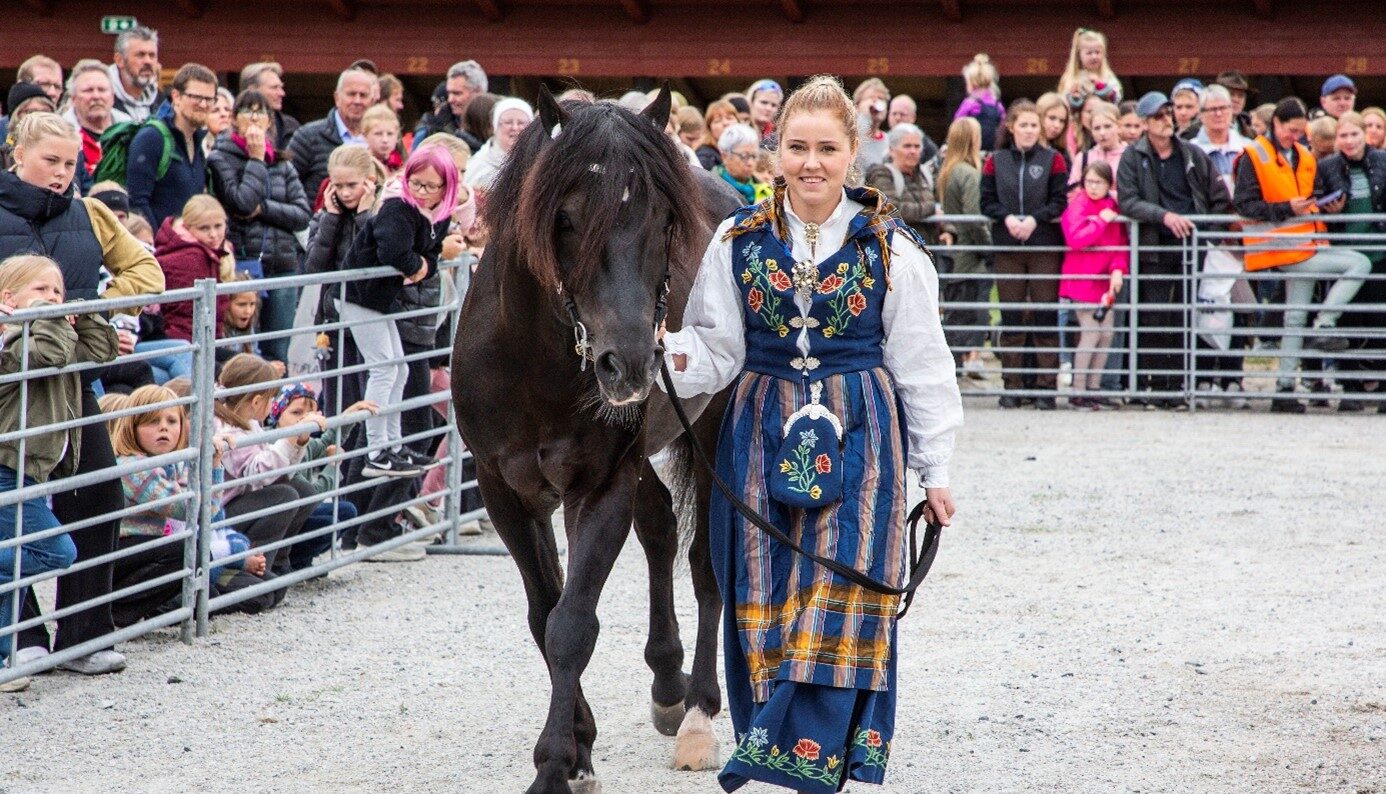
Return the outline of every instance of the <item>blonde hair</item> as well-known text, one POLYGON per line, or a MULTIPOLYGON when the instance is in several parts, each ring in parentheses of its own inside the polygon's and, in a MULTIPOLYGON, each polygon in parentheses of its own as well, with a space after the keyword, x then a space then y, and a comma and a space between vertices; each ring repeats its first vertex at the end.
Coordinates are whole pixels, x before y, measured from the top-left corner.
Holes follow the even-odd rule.
MULTIPOLYGON (((98 398, 98 405, 102 413, 112 413, 128 406, 130 396, 117 392, 107 392, 98 398)), ((113 440, 118 419, 111 419, 106 422, 107 433, 113 440)))
POLYGON ((378 125, 393 126, 398 132, 401 127, 399 118, 387 104, 376 104, 368 109, 362 117, 360 124, 361 135, 368 133, 373 126, 378 125))
POLYGON ((953 170, 958 164, 967 163, 980 172, 981 166, 981 128, 979 123, 974 117, 966 116, 954 120, 949 127, 944 158, 936 179, 936 190, 939 201, 943 201, 947 186, 953 170))
POLYGON ((19 254, 7 258, 0 263, 0 291, 17 292, 30 284, 43 273, 50 269, 55 271, 62 277, 62 270, 56 261, 46 256, 33 254, 19 254))
POLYGON ((465 141, 450 133, 438 132, 428 136, 419 143, 417 148, 422 148, 428 146, 440 146, 448 150, 457 166, 459 173, 465 171, 472 153, 470 148, 465 141))
POLYGON ((373 156, 364 144, 343 144, 333 150, 328 159, 328 169, 341 168, 353 170, 366 179, 372 179, 381 186, 388 177, 385 167, 373 156))
POLYGON ((964 78, 968 93, 985 89, 989 89, 994 99, 1000 100, 999 73, 986 53, 977 53, 971 62, 964 66, 961 73, 964 78))
MULTIPOLYGON (((780 111, 778 127, 781 133, 781 142, 792 118, 795 114, 824 111, 831 113, 841 124, 848 140, 850 151, 854 157, 859 147, 860 135, 856 121, 856 111, 853 101, 849 99, 839 79, 831 75, 818 75, 810 78, 786 98, 780 111)), ((857 92, 861 92, 864 86, 876 79, 872 78, 858 87, 857 92)))
POLYGON ((180 219, 185 226, 197 223, 202 220, 208 220, 219 217, 226 220, 227 215, 221 204, 213 197, 207 194, 199 194, 191 197, 185 204, 180 215, 180 219))
POLYGON ((143 234, 149 236, 152 240, 154 236, 154 231, 150 223, 140 213, 131 213, 124 219, 121 222, 125 229, 138 239, 143 234))
MULTIPOLYGON (((240 353, 226 362, 218 379, 218 387, 224 389, 235 389, 273 381, 277 378, 277 371, 268 361, 253 353, 240 353)), ((253 391, 216 399, 214 409, 215 416, 226 423, 242 430, 251 430, 250 424, 236 413, 237 408, 260 395, 272 396, 278 392, 277 386, 258 391, 253 391)))
POLYGON ((856 87, 852 95, 852 102, 854 106, 858 103, 866 92, 870 90, 875 90, 886 95, 887 102, 890 99, 891 95, 884 82, 880 78, 872 77, 865 80, 856 87))
MULTIPOLYGON (((1057 107, 1064 110, 1066 119, 1065 132, 1068 124, 1072 122, 1073 116, 1065 99, 1061 94, 1054 92, 1047 92, 1039 97, 1034 103, 1041 122, 1041 142, 1052 147, 1055 141, 1047 138, 1043 132, 1043 120, 1049 111, 1057 107)), ((1061 132, 1059 138, 1060 146, 1065 133, 1061 132)), ((1008 113, 1007 120, 1011 117, 1008 113)))
POLYGON ((1336 136, 1337 128, 1345 123, 1351 124, 1361 130, 1365 131, 1365 121, 1364 119, 1365 113, 1360 113, 1356 111, 1348 111, 1337 117, 1334 133, 1336 136))
POLYGON ((128 189, 123 185, 118 182, 111 180, 105 180, 93 184, 87 192, 88 195, 93 195, 105 192, 118 192, 128 196, 128 189))
POLYGON ((1375 106, 1368 107, 1360 111, 1359 115, 1363 118, 1364 123, 1367 116, 1375 116, 1381 119, 1384 125, 1386 122, 1386 109, 1375 106))
POLYGON ((702 114, 696 108, 689 106, 680 109, 675 115, 676 119, 677 132, 681 135, 687 133, 702 133, 705 128, 702 114))
POLYGON ((1081 65, 1080 48, 1085 43, 1096 43, 1102 46, 1102 63, 1097 77, 1106 84, 1118 87, 1118 94, 1120 94, 1119 81, 1109 64, 1107 39, 1105 35, 1095 30, 1080 27, 1074 31, 1068 63, 1059 83, 1058 93, 1065 95, 1081 80, 1085 73, 1081 65))
POLYGON ((16 148, 35 146, 47 138, 56 137, 80 144, 81 140, 78 130, 72 123, 54 113, 40 111, 26 115, 14 125, 10 134, 16 148))
POLYGON ((164 410, 176 410, 180 418, 180 431, 174 449, 179 451, 188 445, 189 422, 187 413, 183 406, 167 405, 180 398, 177 394, 163 385, 145 385, 136 389, 115 407, 107 409, 105 401, 101 403, 103 411, 133 408, 149 408, 147 411, 120 417, 112 421, 110 433, 113 450, 117 456, 148 456, 152 454, 139 445, 137 431, 139 427, 156 421, 164 410))
POLYGON ((1329 116, 1322 116, 1308 123, 1308 131, 1311 139, 1330 140, 1336 136, 1337 128, 1339 120, 1329 116))
POLYGON ((1117 105, 1102 101, 1094 105, 1090 111, 1091 119, 1095 121, 1098 116, 1106 116, 1119 125, 1120 117, 1121 113, 1117 105))
POLYGON ((192 383, 190 379, 186 377, 179 377, 168 380, 163 386, 180 397, 186 397, 191 395, 192 391, 192 383))

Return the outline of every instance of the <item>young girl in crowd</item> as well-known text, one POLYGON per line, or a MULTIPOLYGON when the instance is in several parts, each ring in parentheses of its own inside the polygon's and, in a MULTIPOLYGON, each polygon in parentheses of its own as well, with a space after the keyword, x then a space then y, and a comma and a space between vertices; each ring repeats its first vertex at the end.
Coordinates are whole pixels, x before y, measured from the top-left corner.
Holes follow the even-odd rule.
POLYGON ((1113 188, 1114 181, 1111 167, 1105 160, 1090 163, 1083 175, 1083 190, 1072 197, 1061 219, 1065 238, 1070 248, 1063 261, 1063 281, 1060 288, 1060 297, 1077 305, 1076 312, 1081 332, 1074 358, 1073 396, 1069 399, 1069 407, 1095 409, 1115 405, 1109 401, 1086 396, 1086 392, 1099 390, 1113 333, 1114 312, 1107 310, 1101 320, 1095 316, 1099 306, 1110 308, 1111 302, 1121 290, 1123 275, 1128 269, 1127 233, 1124 225, 1115 221, 1119 214, 1113 188))
MULTIPOLYGON (((994 256, 1003 327, 1000 340, 1004 382, 1008 392, 1028 388, 1051 392, 1057 387, 1054 373, 1058 368, 1058 318, 1056 308, 1062 253, 1058 250, 1026 250, 1035 247, 1063 248, 1064 240, 1057 222, 1065 207, 1068 166, 1063 153, 1044 146, 1041 139, 1041 114, 1037 106, 1024 99, 1010 104, 1002 144, 984 166, 981 183, 981 211, 993 220, 992 236, 995 245, 1020 248, 1012 251, 998 251, 994 256), (1026 304, 1048 304, 1032 308, 1026 304)), ((1054 409, 1055 398, 1043 393, 1034 402, 1039 409, 1054 409)), ((1022 399, 1011 393, 999 398, 1003 408, 1019 407, 1022 399)))
MULTIPOLYGON (((949 129, 943 160, 937 178, 937 193, 944 215, 981 215, 981 158, 982 134, 980 125, 976 118, 964 117, 954 120, 949 129)), ((989 312, 981 308, 950 308, 944 309, 944 327, 972 326, 967 330, 946 330, 946 336, 959 364, 968 376, 982 375, 981 348, 988 334, 981 327, 989 324, 989 312)), ((980 250, 962 250, 953 253, 953 274, 971 277, 950 279, 940 285, 945 303, 981 303, 988 300, 993 281, 982 277, 990 271, 985 253, 980 250)), ((956 244, 963 247, 990 246, 992 237, 985 223, 958 223, 956 244)))
MULTIPOLYGON (((209 195, 199 194, 189 199, 179 217, 166 218, 156 237, 155 255, 164 273, 166 290, 188 289, 199 279, 229 280, 234 272, 234 258, 226 239, 227 215, 219 202, 209 195)), ((193 302, 189 300, 164 304, 161 310, 164 318, 166 337, 186 341, 192 340, 193 302)), ((226 311, 226 297, 219 297, 217 301, 218 317, 226 311)))
POLYGON ((1144 133, 1144 124, 1137 113, 1137 103, 1133 101, 1123 101, 1118 105, 1119 137, 1122 143, 1128 146, 1140 139, 1144 133))
MULTIPOLYGON (((290 384, 282 386, 271 403, 265 425, 269 427, 292 426, 321 416, 316 393, 305 384, 290 384)), ((358 514, 355 505, 350 500, 331 497, 313 507, 301 534, 308 535, 331 524, 354 519, 358 514)), ((336 462, 296 472, 291 478, 295 484, 320 495, 334 489, 338 482, 336 462)), ((304 448, 304 461, 319 461, 339 454, 338 435, 334 429, 323 430, 315 439, 311 433, 292 439, 304 448)), ((289 551, 289 570, 299 570, 310 565, 314 557, 332 547, 332 536, 328 534, 295 544, 289 551)), ((379 407, 369 401, 360 401, 346 408, 344 413, 363 411, 375 415, 379 407)))
MULTIPOLYGON (((96 312, 70 318, 58 317, 2 326, 4 351, 0 355, 0 374, 13 374, 26 369, 61 367, 83 362, 104 363, 116 358, 118 342, 113 328, 96 312)), ((0 541, 41 533, 45 534, 20 546, 0 548, 0 589, 14 582, 18 555, 18 578, 69 568, 78 554, 71 538, 58 530, 62 525, 43 496, 0 507, 0 541)), ((81 373, 65 372, 26 381, 0 384, 0 432, 8 433, 52 425, 81 415, 81 373)), ((81 451, 81 427, 0 443, 0 490, 11 491, 23 485, 33 485, 75 473, 81 451)), ((0 316, 14 311, 63 303, 66 292, 63 276, 56 261, 43 256, 17 255, 0 262, 0 316)), ((16 591, 0 592, 0 632, 10 625, 16 591)), ((14 644, 13 634, 0 634, 0 663, 7 659, 14 644)))
MULTIPOLYGON (((113 563, 113 590, 132 587, 184 569, 184 542, 158 542, 165 538, 196 526, 201 500, 191 499, 166 500, 192 492, 196 471, 191 462, 185 460, 142 469, 121 477, 126 506, 150 505, 150 509, 122 518, 117 549, 142 549, 113 563)), ((187 449, 189 424, 185 408, 171 404, 179 396, 163 386, 144 386, 129 394, 122 407, 148 409, 113 421, 111 430, 112 444, 119 464, 134 463, 187 449)), ((183 581, 176 580, 120 598, 112 606, 116 626, 127 627, 177 606, 183 581)), ((232 442, 225 436, 213 437, 213 483, 222 482, 221 458, 232 442)), ((234 562, 226 568, 244 569, 251 575, 264 572, 262 555, 234 562)), ((224 550, 237 543, 233 529, 218 531, 214 551, 224 550)), ((212 495, 213 509, 219 519, 221 495, 212 495)), ((249 546, 241 534, 241 548, 249 546)), ((216 571, 213 582, 220 578, 221 569, 216 571)))
POLYGON ((1105 35, 1097 31, 1078 27, 1073 36, 1070 55, 1066 69, 1059 82, 1058 93, 1067 96, 1081 81, 1088 80, 1097 89, 1110 89, 1114 96, 1113 102, 1120 102, 1122 95, 1121 85, 1109 64, 1107 55, 1108 49, 1105 35))
MULTIPOLYGON (((289 438, 267 443, 246 442, 245 437, 261 432, 261 422, 268 414, 270 401, 278 394, 278 387, 269 387, 218 398, 215 405, 215 432, 229 436, 235 447, 224 456, 226 479, 233 484, 226 488, 222 498, 227 516, 231 518, 316 495, 310 487, 296 484, 284 469, 302 460, 309 439, 303 437, 289 438), (235 482, 243 478, 255 478, 245 482, 235 482)), ((316 503, 309 503, 289 508, 256 521, 242 530, 258 547, 300 534, 316 503)), ((251 354, 239 354, 225 364, 218 380, 218 390, 238 390, 274 381, 280 375, 268 361, 251 354)), ((268 569, 275 574, 287 573, 289 556, 278 549, 265 551, 268 569)), ((305 416, 325 430, 326 422, 320 413, 305 416)))
MULTIPOLYGON (((411 155, 404 168, 402 196, 383 201, 379 211, 366 222, 347 255, 346 265, 352 269, 392 266, 400 275, 347 282, 339 308, 342 319, 351 323, 351 334, 364 362, 370 366, 364 397, 381 406, 396 405, 402 398, 409 367, 401 361, 403 351, 399 331, 388 312, 404 286, 421 281, 434 272, 457 203, 459 178, 452 156, 440 146, 422 146, 411 155)), ((403 447, 399 413, 366 420, 367 441, 373 447, 362 473, 366 476, 413 476, 419 474, 421 461, 403 447)))
POLYGON ((1070 121, 1070 112, 1067 103, 1060 94, 1049 92, 1040 96, 1034 103, 1041 121, 1041 143, 1062 155, 1070 171, 1074 164, 1068 151, 1066 137, 1070 121))
POLYGON ((403 166, 404 157, 399 144, 401 129, 399 119, 387 105, 379 104, 368 109, 362 118, 361 125, 362 135, 370 152, 382 165, 390 176, 396 174, 403 166))
POLYGON ((126 230, 152 253, 155 249, 155 237, 154 232, 149 222, 141 215, 135 214, 127 217, 121 221, 126 230))
MULTIPOLYGON (((221 319, 218 330, 218 339, 227 339, 251 335, 256 332, 262 302, 261 293, 252 287, 254 279, 247 273, 235 273, 228 282, 245 283, 251 289, 223 296, 226 300, 225 309, 220 315, 221 319)), ((219 367, 235 356, 243 353, 259 356, 260 348, 256 341, 246 341, 238 344, 218 347, 216 357, 219 367)), ((275 360, 268 362, 279 378, 286 372, 285 362, 275 360)))
MULTIPOLYGON (((1079 163, 1075 163, 1075 170, 1082 169, 1082 173, 1086 174, 1087 166, 1093 163, 1105 162, 1114 175, 1118 169, 1120 160, 1128 145, 1121 140, 1119 124, 1119 111, 1116 106, 1105 102, 1099 102, 1090 110, 1090 127, 1093 146, 1082 154, 1079 163)), ((1072 186, 1069 198, 1083 189, 1080 176, 1080 183, 1072 186)), ((1112 197, 1116 196, 1115 183, 1111 188, 1112 197)))
POLYGON ((1005 110, 1000 101, 999 74, 987 55, 979 52, 962 70, 968 95, 960 105, 955 114, 955 120, 967 117, 976 119, 980 127, 982 152, 990 152, 995 146, 998 133, 1005 120, 1005 110))

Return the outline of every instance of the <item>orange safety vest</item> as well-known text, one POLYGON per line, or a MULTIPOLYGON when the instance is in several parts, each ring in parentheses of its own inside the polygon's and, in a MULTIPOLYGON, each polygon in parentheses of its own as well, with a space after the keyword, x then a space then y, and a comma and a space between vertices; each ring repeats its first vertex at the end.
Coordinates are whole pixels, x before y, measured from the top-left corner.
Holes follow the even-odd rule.
MULTIPOLYGON (((1313 154, 1300 144, 1295 144, 1298 154, 1298 169, 1292 169, 1290 164, 1265 136, 1259 136, 1242 152, 1254 167, 1264 200, 1267 204, 1312 196, 1317 164, 1313 154)), ((1311 234, 1326 231, 1323 223, 1295 218, 1276 224, 1243 224, 1244 231, 1271 235, 1244 238, 1246 271, 1255 271, 1295 264, 1309 259, 1324 241, 1306 239, 1276 243, 1275 236, 1311 234)))

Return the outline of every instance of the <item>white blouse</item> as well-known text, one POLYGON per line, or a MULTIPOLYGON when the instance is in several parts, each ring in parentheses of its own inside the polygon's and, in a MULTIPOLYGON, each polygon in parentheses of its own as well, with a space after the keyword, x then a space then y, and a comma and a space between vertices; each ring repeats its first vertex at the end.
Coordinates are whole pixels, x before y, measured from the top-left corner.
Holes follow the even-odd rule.
MULTIPOLYGON (((946 343, 939 318, 937 276, 930 258, 909 240, 898 234, 893 240, 890 275, 891 287, 883 302, 884 362, 903 405, 909 434, 909 467, 917 471, 924 487, 947 487, 948 469, 957 429, 962 425, 963 415, 952 355, 946 343)), ((745 333, 740 291, 732 269, 732 243, 721 239, 734 222, 730 218, 720 225, 702 261, 685 313, 683 329, 665 334, 663 342, 667 352, 687 355, 685 371, 670 371, 680 397, 721 391, 742 371, 745 359, 745 333)), ((844 196, 834 213, 821 225, 815 265, 837 252, 845 242, 850 222, 864 206, 844 196)), ((805 224, 786 203, 785 212, 794 260, 809 259, 811 250, 805 236, 805 224)), ((802 355, 809 355, 808 328, 800 330, 797 342, 802 355)), ((809 306, 796 295, 801 315, 807 316, 809 306)))

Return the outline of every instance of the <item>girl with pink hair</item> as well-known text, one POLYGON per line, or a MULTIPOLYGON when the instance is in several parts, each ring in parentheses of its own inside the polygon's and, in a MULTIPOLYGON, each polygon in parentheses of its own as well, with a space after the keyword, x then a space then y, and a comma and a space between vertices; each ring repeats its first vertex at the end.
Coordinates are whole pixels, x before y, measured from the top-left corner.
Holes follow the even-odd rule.
POLYGON ((365 421, 369 449, 363 476, 413 477, 421 473, 420 466, 428 463, 403 445, 399 412, 392 410, 402 399, 408 372, 398 328, 388 312, 403 287, 425 279, 434 272, 458 197, 459 175, 450 153, 440 146, 426 146, 415 151, 405 164, 402 176, 403 190, 398 198, 387 198, 358 234, 344 264, 346 269, 392 267, 399 275, 351 281, 346 286, 339 312, 369 369, 364 397, 380 406, 382 413, 365 421))

